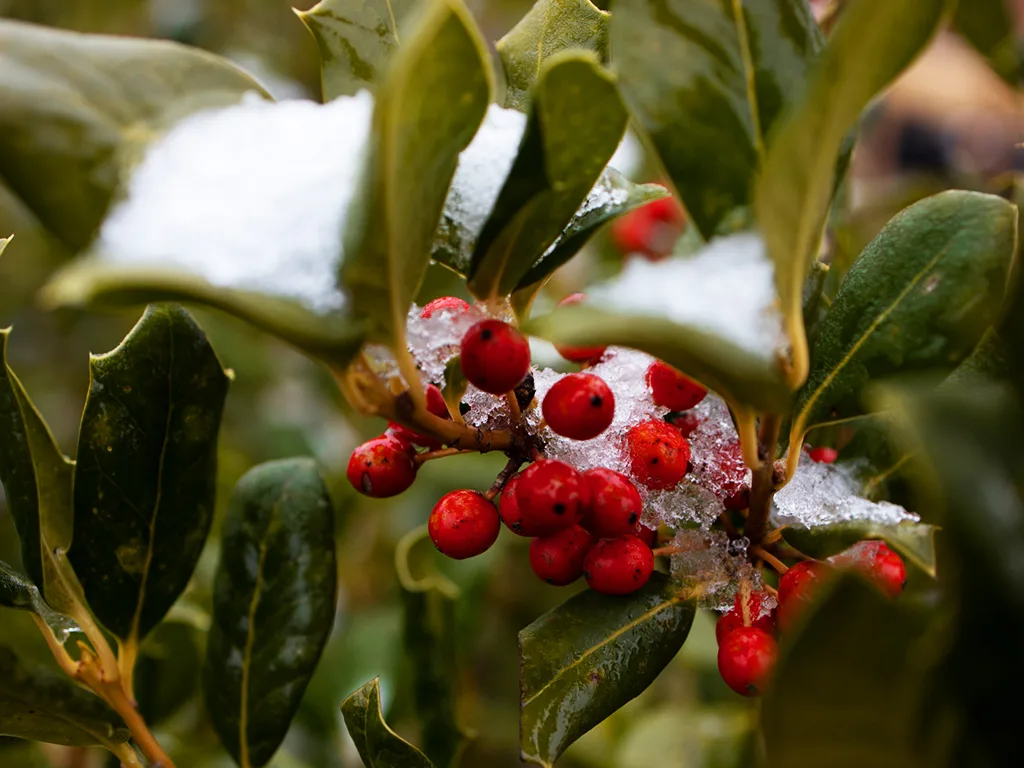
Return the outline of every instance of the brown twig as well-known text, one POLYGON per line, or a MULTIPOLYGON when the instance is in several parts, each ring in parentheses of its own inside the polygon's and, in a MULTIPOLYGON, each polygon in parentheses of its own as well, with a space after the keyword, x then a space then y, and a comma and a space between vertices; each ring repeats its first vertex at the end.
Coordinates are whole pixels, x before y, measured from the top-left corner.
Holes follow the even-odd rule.
POLYGON ((774 474, 774 455, 778 441, 781 419, 778 415, 766 414, 762 418, 758 436, 758 455, 760 462, 759 466, 753 470, 748 515, 744 530, 744 534, 754 546, 760 544, 766 532, 772 499, 775 491, 774 474))
POLYGON ((762 589, 775 598, 778 599, 778 591, 773 587, 769 584, 764 581, 762 576, 762 589))
POLYGON ((485 498, 491 501, 503 490, 505 486, 518 469, 522 462, 518 459, 510 458, 506 465, 498 475, 492 485, 484 494, 485 498))
POLYGON ((784 574, 789 568, 784 563, 762 547, 758 545, 754 545, 749 548, 749 552, 770 565, 780 574, 784 574))
POLYGON ((421 465, 429 461, 455 455, 474 453, 476 451, 454 448, 448 448, 417 454, 413 457, 416 464, 421 465))

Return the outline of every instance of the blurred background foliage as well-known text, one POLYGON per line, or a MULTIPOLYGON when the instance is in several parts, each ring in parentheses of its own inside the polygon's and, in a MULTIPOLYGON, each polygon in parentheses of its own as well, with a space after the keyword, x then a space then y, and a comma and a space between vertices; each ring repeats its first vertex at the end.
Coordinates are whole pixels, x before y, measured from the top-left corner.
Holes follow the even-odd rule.
MULTIPOLYGON (((501 456, 470 456, 426 464, 414 488, 395 500, 377 501, 352 494, 342 472, 351 448, 384 426, 350 412, 326 371, 273 339, 235 321, 207 312, 195 313, 225 365, 235 371, 221 434, 219 512, 238 478, 257 462, 297 455, 313 455, 324 465, 336 501, 340 598, 335 630, 275 768, 346 768, 360 764, 340 719, 339 702, 370 678, 380 675, 387 718, 403 735, 418 740, 407 657, 402 648, 402 600, 394 566, 394 548, 404 534, 424 522, 436 498, 457 487, 486 488, 504 463, 501 456)), ((1024 169, 1021 92, 997 76, 979 55, 952 33, 945 33, 868 115, 833 224, 834 280, 894 213, 920 198, 949 186, 1012 194, 1024 169)), ((758 748, 753 736, 759 708, 728 690, 715 669, 714 617, 702 613, 681 653, 650 689, 574 745, 559 764, 569 768, 642 768, 653 764, 683 768, 726 768, 749 765, 758 748)), ((519 766, 517 632, 541 613, 568 598, 569 591, 541 584, 529 570, 525 539, 505 535, 485 556, 459 563, 437 558, 436 566, 460 588, 455 631, 460 665, 458 709, 463 723, 476 734, 463 766, 519 766)), ((285 0, 0 0, 0 16, 80 31, 168 38, 226 55, 257 76, 277 98, 319 98, 319 66, 314 43, 285 0)), ((0 217, 0 233, 18 232, 0 263, 0 325, 14 325, 9 357, 66 452, 72 450, 88 386, 88 354, 113 349, 138 317, 133 314, 105 316, 39 312, 33 294, 66 253, 55 243, 0 217)), ((219 545, 216 524, 193 584, 167 622, 146 641, 137 684, 143 708, 159 739, 184 767, 215 768, 232 764, 209 729, 198 692, 204 632, 209 620, 212 575, 219 545)), ((603 232, 584 253, 556 275, 547 292, 554 300, 618 269, 622 261, 603 232)), ((104 754, 0 740, 0 764, 6 768, 102 766, 104 754)), ((531 0, 467 0, 488 40, 497 40, 527 11, 531 0)), ((3 612, 2 641, 45 666, 54 664, 27 612, 3 612)), ((18 564, 17 538, 0 494, 0 560, 18 564)), ((429 274, 419 301, 457 291, 453 275, 439 268, 429 274)), ((657 180, 657 171, 640 157, 629 171, 635 180, 657 180)), ((1024 2, 1015 1, 1018 37, 1024 37, 1024 2)))

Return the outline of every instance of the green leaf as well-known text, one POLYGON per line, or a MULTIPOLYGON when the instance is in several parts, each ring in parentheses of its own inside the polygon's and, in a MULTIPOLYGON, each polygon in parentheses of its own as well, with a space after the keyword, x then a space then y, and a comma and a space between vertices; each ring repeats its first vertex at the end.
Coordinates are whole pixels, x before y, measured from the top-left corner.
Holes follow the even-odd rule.
POLYGON ((128 742, 129 734, 120 718, 98 697, 78 686, 65 676, 38 669, 31 669, 23 665, 9 648, 0 645, 0 734, 25 739, 69 746, 87 746, 128 742))
POLYGON ((10 242, 13 238, 13 234, 12 236, 0 238, 0 256, 1 256, 10 242))
POLYGON ((189 622, 168 619, 159 624, 147 637, 141 649, 134 673, 134 693, 140 712, 151 727, 156 724, 167 719, 195 697, 199 691, 203 661, 201 646, 206 635, 189 622))
POLYGON ((73 33, 4 19, 0 27, 0 182, 14 198, 4 203, 4 214, 28 211, 72 252, 89 244, 113 196, 121 171, 139 146, 149 141, 173 118, 198 108, 235 102, 246 91, 265 93, 258 83, 225 59, 171 42, 73 33))
POLYGON ((802 631, 783 639, 781 653, 761 711, 769 767, 774 768, 863 768, 903 768, 918 764, 912 750, 913 724, 920 693, 920 658, 915 658, 912 645, 921 632, 921 620, 853 575, 842 578, 828 596, 814 606, 802 631))
POLYGON ((29 611, 40 617, 60 644, 64 643, 70 634, 81 631, 76 622, 71 618, 55 611, 44 601, 36 585, 0 560, 0 606, 29 611))
POLYGON ((421 752, 392 731, 383 718, 380 699, 379 679, 375 678, 352 694, 342 703, 341 710, 347 729, 366 768, 434 768, 434 764, 421 752))
POLYGON ((461 149, 466 147, 483 119, 490 98, 492 74, 485 45, 462 0, 432 0, 414 31, 396 55, 388 77, 379 90, 373 118, 372 151, 365 172, 364 190, 350 212, 345 235, 346 259, 341 268, 341 281, 348 293, 355 315, 370 320, 372 335, 403 349, 406 314, 426 269, 438 224, 461 149))
POLYGON ((819 560, 830 557, 863 540, 875 539, 884 541, 910 562, 934 578, 936 570, 934 538, 935 530, 934 526, 921 523, 904 522, 894 525, 884 525, 875 521, 854 520, 810 528, 799 526, 787 526, 782 531, 785 540, 800 551, 819 560))
POLYGON ((468 736, 459 725, 457 715, 457 685, 459 674, 457 659, 455 613, 459 590, 450 580, 435 571, 422 555, 417 556, 417 545, 428 540, 426 526, 420 526, 402 538, 395 550, 395 566, 401 588, 404 610, 403 637, 412 677, 417 711, 422 724, 423 750, 435 764, 445 766, 453 765, 468 736))
POLYGON ((953 22, 954 28, 986 58, 993 70, 1014 88, 1019 88, 1024 80, 1024 49, 1015 30, 1015 19, 1010 7, 1010 0, 961 0, 957 3, 953 22))
POLYGON ((776 268, 775 274, 781 308, 797 365, 797 373, 802 379, 801 358, 806 366, 806 344, 801 307, 802 291, 807 273, 817 255, 821 233, 831 201, 836 174, 836 162, 848 134, 869 102, 912 61, 935 33, 947 5, 947 0, 895 0, 881 4, 871 0, 853 0, 847 2, 827 47, 816 66, 804 100, 777 126, 753 194, 755 211, 776 268))
POLYGON ((133 652, 151 629, 159 623, 188 584, 208 535, 215 507, 218 433, 229 381, 203 331, 186 311, 176 306, 151 306, 116 350, 91 358, 91 384, 80 427, 74 489, 74 542, 69 555, 94 615, 133 652))
POLYGON ((460 362, 460 357, 456 355, 448 361, 445 368, 443 396, 448 409, 451 414, 461 414, 460 407, 462 399, 468 387, 469 383, 464 374, 460 362))
POLYGON ((333 513, 328 493, 312 459, 291 459, 265 463, 249 471, 237 484, 231 499, 223 533, 221 559, 215 582, 213 619, 209 635, 204 676, 205 699, 214 729, 225 747, 242 768, 265 766, 282 742, 331 631, 335 613, 336 570, 333 513))
POLYGON ((326 102, 343 95, 353 95, 361 89, 374 89, 382 79, 390 59, 400 44, 400 28, 405 31, 404 22, 412 11, 423 3, 419 0, 322 0, 307 11, 295 11, 313 35, 320 53, 323 95, 326 102))
POLYGON ((620 143, 628 118, 612 77, 601 65, 592 52, 568 51, 551 56, 542 66, 524 136, 511 170, 477 242, 471 262, 468 286, 475 296, 485 298, 509 295, 572 221, 620 143))
POLYGON ((656 573, 644 588, 626 597, 605 596, 590 590, 580 593, 537 619, 519 633, 521 684, 520 734, 522 760, 550 767, 569 745, 647 688, 683 645, 694 617, 695 605, 680 594, 678 585, 656 573))
POLYGON ((1017 210, 1001 198, 970 192, 950 191, 922 200, 901 213, 871 242, 850 269, 822 325, 821 334, 812 351, 809 378, 796 396, 789 445, 797 447, 808 429, 864 414, 860 391, 870 379, 922 370, 953 368, 970 353, 989 325, 996 320, 1015 247, 1017 210))
POLYGON ((610 14, 598 8, 589 0, 538 0, 526 14, 496 45, 502 63, 507 88, 505 102, 506 107, 527 111, 532 90, 539 78, 545 61, 553 55, 565 50, 580 49, 594 51, 603 63, 607 61, 608 49, 608 22, 610 14))
POLYGON ((766 139, 784 108, 802 93, 808 69, 824 43, 820 32, 804 0, 630 0, 617 0, 611 22, 611 59, 621 79, 621 90, 634 117, 650 138, 691 217, 705 239, 710 239, 735 209, 751 205, 751 185, 764 159, 766 139))

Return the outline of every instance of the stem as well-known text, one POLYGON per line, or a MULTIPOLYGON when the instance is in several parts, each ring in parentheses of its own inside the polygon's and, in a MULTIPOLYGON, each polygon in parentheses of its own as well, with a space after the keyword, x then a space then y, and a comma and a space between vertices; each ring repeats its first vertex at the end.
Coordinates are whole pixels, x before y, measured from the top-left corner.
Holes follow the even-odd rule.
POLYGON ((773 567, 779 573, 783 575, 789 568, 781 561, 762 547, 758 545, 750 547, 749 551, 756 556, 773 567))
POLYGON ((491 501, 501 492, 510 479, 518 469, 521 464, 520 460, 511 458, 496 478, 494 482, 487 492, 483 493, 485 498, 491 501))
POLYGON ((762 576, 762 589, 775 598, 778 599, 778 591, 768 583, 764 581, 762 576))
POLYGON ((745 579, 741 582, 740 590, 741 602, 741 613, 743 626, 747 627, 751 626, 750 601, 751 586, 749 580, 745 579))
POLYGON ((130 744, 124 743, 119 744, 104 741, 103 746, 116 756, 121 761, 123 768, 144 768, 136 753, 130 744))
POLYGON ((668 546, 659 547, 652 550, 652 554, 655 556, 668 556, 693 551, 692 547, 668 546))
POLYGON ((119 642, 117 662, 119 672, 122 682, 122 687, 128 697, 134 699, 133 673, 138 653, 138 643, 134 636, 121 645, 119 642))
POLYGON ((475 451, 465 450, 454 448, 448 448, 419 454, 414 456, 414 461, 418 466, 429 461, 455 455, 470 453, 475 453, 475 451))
POLYGON ((523 429, 523 424, 522 413, 518 403, 518 400, 514 391, 510 391, 505 394, 505 398, 509 408, 510 418, 510 422, 514 431, 522 433, 523 429))
POLYGON ((63 671, 70 676, 75 677, 77 670, 77 662, 70 656, 62 643, 60 643, 40 616, 33 613, 32 617, 39 628, 44 638, 54 657, 63 671))
POLYGON ((154 768, 174 768, 174 764, 153 736, 134 703, 128 699, 123 690, 118 686, 107 686, 111 689, 105 697, 110 705, 121 716, 132 735, 133 739, 154 768))
POLYGON ((774 480, 774 455, 781 425, 781 418, 774 414, 763 415, 758 436, 758 456, 760 463, 753 471, 748 517, 744 529, 744 534, 750 541, 752 545, 759 545, 766 533, 773 495, 775 491, 774 480))

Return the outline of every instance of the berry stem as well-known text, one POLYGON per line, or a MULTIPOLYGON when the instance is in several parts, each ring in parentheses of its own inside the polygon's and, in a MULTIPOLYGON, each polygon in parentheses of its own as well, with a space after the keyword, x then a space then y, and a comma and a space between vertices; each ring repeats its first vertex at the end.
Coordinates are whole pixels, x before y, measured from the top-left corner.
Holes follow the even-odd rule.
POLYGON ((761 588, 773 597, 778 599, 778 591, 773 587, 767 583, 762 580, 762 584, 761 588))
POLYGON ((483 495, 487 500, 492 501, 503 490, 505 486, 521 465, 521 460, 510 458, 506 465, 499 474, 489 489, 483 495))
POLYGON ((510 391, 505 393, 505 398, 508 405, 510 416, 510 422, 514 431, 519 432, 523 432, 523 419, 521 410, 519 406, 518 400, 514 391, 510 391))
POLYGON ((781 425, 781 417, 775 414, 766 414, 762 416, 758 437, 758 453, 759 465, 753 469, 748 517, 744 529, 744 535, 755 545, 759 545, 766 533, 773 495, 775 491, 774 472, 774 457, 781 425))
POLYGON ((780 574, 784 574, 789 568, 784 563, 759 545, 752 545, 749 550, 751 554, 769 564, 780 574))
POLYGON ((412 458, 417 465, 421 465, 429 461, 455 455, 471 453, 475 453, 475 451, 455 448, 447 448, 418 454, 412 458))

